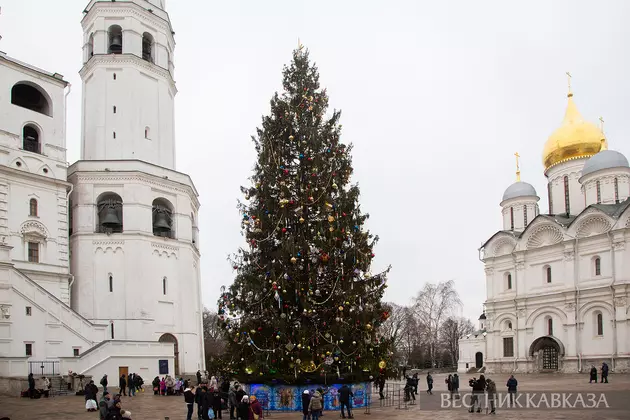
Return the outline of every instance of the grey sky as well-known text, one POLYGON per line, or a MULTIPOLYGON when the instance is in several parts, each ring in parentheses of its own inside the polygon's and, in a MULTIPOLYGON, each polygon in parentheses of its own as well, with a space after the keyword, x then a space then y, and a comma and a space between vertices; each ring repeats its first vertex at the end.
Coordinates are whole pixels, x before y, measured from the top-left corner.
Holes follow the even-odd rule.
MULTIPOLYGON (((385 299, 405 304, 424 282, 454 279, 465 305, 464 315, 477 319, 485 296, 485 277, 476 248, 502 226, 499 204, 503 191, 514 179, 514 151, 522 155, 522 178, 537 187, 542 212, 548 211, 541 155, 546 139, 562 120, 566 101, 566 70, 572 73, 576 104, 584 117, 594 122, 602 114, 610 147, 630 156, 628 105, 630 64, 628 53, 630 1, 414 1, 266 0, 236 1, 167 0, 167 8, 176 32, 175 76, 179 90, 176 104, 177 170, 190 173, 201 195, 201 239, 204 304, 215 309, 219 286, 231 283, 233 273, 225 257, 243 244, 236 207, 240 184, 245 186, 256 156, 249 137, 268 108, 272 93, 280 88, 282 66, 289 61, 299 36, 319 66, 322 85, 328 88, 331 106, 342 109, 343 141, 354 143, 354 181, 361 185, 363 210, 370 213, 369 228, 382 238, 376 249, 374 273, 389 264, 393 266, 385 299)), ((74 86, 68 102, 68 161, 79 158, 82 38, 80 19, 88 0, 0 0, 0 49, 11 56, 65 76, 74 86)))

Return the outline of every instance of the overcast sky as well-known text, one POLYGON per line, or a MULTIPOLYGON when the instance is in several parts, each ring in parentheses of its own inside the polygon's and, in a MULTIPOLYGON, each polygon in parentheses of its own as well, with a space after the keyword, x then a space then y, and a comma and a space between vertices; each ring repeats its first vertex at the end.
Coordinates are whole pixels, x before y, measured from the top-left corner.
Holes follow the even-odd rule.
MULTIPOLYGON (((499 203, 504 190, 514 181, 514 151, 522 156, 522 178, 538 189, 541 211, 547 212, 546 187, 541 158, 544 142, 562 120, 566 103, 567 83, 565 72, 572 72, 576 104, 585 118, 595 122, 603 115, 610 147, 630 156, 629 79, 630 1, 502 1, 250 0, 167 0, 167 8, 176 34, 175 75, 179 91, 176 100, 177 167, 191 175, 200 193, 203 303, 215 309, 219 286, 232 282, 233 272, 225 258, 243 244, 236 205, 240 185, 246 185, 256 158, 250 136, 268 111, 271 95, 281 87, 281 70, 300 38, 319 66, 322 86, 328 88, 331 107, 342 109, 343 141, 354 144, 354 181, 360 184, 362 209, 370 213, 369 228, 380 237, 373 271, 393 265, 385 299, 405 304, 424 283, 454 279, 464 304, 463 314, 476 320, 481 312, 485 294, 485 275, 476 249, 502 226, 499 203)), ((0 49, 11 56, 62 75, 74 86, 68 104, 68 162, 79 159, 82 38, 80 22, 87 0, 0 0, 0 49)))

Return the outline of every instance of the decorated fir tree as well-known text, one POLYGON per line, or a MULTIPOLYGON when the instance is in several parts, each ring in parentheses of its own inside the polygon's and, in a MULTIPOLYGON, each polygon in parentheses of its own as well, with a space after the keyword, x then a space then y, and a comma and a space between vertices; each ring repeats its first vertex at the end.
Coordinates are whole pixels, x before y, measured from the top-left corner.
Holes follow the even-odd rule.
POLYGON ((227 345, 225 361, 231 374, 242 381, 253 382, 327 383, 369 380, 387 368, 391 346, 379 334, 379 326, 388 316, 381 303, 388 271, 373 275, 370 271, 377 239, 363 227, 368 215, 360 212, 358 186, 349 184, 352 172, 350 148, 340 142, 339 110, 326 117, 328 101, 326 91, 320 88, 317 68, 309 62, 308 52, 301 47, 293 52, 293 62, 283 70, 283 93, 272 98, 270 115, 263 117, 262 127, 253 138, 258 156, 250 188, 241 188, 246 201, 239 204, 247 244, 231 260, 237 277, 228 291, 223 288, 219 304, 219 322, 224 328, 227 345))

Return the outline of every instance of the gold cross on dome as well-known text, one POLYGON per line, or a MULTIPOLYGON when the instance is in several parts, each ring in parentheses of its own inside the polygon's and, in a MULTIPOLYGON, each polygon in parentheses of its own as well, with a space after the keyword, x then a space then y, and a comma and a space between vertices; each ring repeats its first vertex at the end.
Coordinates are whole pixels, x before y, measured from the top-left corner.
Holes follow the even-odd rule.
POLYGON ((604 132, 603 131, 604 125, 604 121, 603 117, 600 116, 599 118, 600 124, 600 131, 604 132))
POLYGON ((572 74, 571 76, 570 72, 566 72, 566 74, 568 78, 568 87, 570 93, 571 90, 571 82, 572 74))
POLYGON ((520 169, 519 160, 520 156, 518 152, 517 151, 514 155, 516 158, 516 181, 519 182, 520 182, 520 169))

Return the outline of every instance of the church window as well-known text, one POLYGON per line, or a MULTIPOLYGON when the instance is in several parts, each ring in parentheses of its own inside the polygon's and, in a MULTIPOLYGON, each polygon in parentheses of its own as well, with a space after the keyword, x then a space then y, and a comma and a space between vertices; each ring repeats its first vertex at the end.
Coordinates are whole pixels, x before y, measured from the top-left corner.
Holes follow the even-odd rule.
POLYGON ((596 276, 600 276, 601 274, 601 259, 598 257, 597 256, 594 260, 595 277, 596 276))
POLYGON ((31 316, 32 314, 32 307, 28 306, 25 309, 26 316, 31 316))
POLYGON ((163 295, 166 295, 167 293, 167 279, 165 276, 162 280, 162 283, 163 295))
POLYGON ((41 146, 39 132, 34 126, 30 125, 25 125, 23 129, 23 150, 29 151, 35 153, 41 153, 41 146))
POLYGON ((110 336, 112 340, 115 338, 114 322, 111 322, 110 325, 110 336))
POLYGON ((553 336, 553 320, 552 318, 548 318, 547 321, 547 333, 549 336, 553 336))
POLYGON ((109 292, 113 292, 113 275, 109 274, 108 279, 109 292))
POLYGON ((597 336, 603 336, 603 316, 601 312, 597 312, 596 315, 596 332, 597 336))
POLYGON ((547 284, 552 282, 552 274, 551 267, 547 265, 544 270, 545 270, 545 276, 547 284))
POLYGON ((117 77, 116 73, 113 73, 113 80, 116 80, 117 78, 117 77))
POLYGON ((569 185, 569 180, 568 176, 564 176, 564 185, 565 205, 565 210, 567 215, 570 215, 570 206, 569 185))
POLYGON ((27 82, 21 82, 14 85, 11 90, 11 104, 25 108, 38 113, 52 117, 52 110, 50 101, 48 96, 43 89, 33 83, 27 82))
POLYGON ((600 204, 601 202, 601 192, 600 181, 597 181, 596 184, 597 204, 600 204))
POLYGON ((111 25, 108 30, 108 54, 122 54, 123 50, 123 35, 122 28, 118 25, 111 25))
POLYGON ((512 278, 511 273, 508 273, 506 277, 507 283, 507 289, 512 289, 512 278))
POLYGON ((525 205, 523 206, 524 220, 524 227, 527 227, 528 221, 527 206, 525 205))
POLYGON ((554 214, 553 211, 553 206, 552 193, 551 182, 549 182, 547 187, 548 191, 548 196, 549 210, 549 214, 554 214))
POLYGON ((618 186, 618 180, 616 177, 614 180, 614 193, 615 203, 619 203, 618 186))
POLYGON ((116 114, 117 112, 117 107, 115 106, 113 106, 113 113, 116 114))
POLYGON ((78 357, 80 354, 80 349, 78 348, 73 348, 73 355, 74 357, 78 357))
POLYGON ((508 322, 507 325, 508 330, 512 330, 512 322, 508 322))
POLYGON ((152 63, 154 62, 153 52, 154 46, 153 36, 149 33, 145 32, 142 37, 142 57, 143 59, 152 63))
POLYGON ((113 139, 116 139, 116 133, 114 130, 113 135, 113 139))
POLYGON ((39 243, 35 242, 29 242, 28 245, 28 261, 30 262, 39 263, 39 243))
POLYGON ((38 216, 38 203, 36 199, 32 198, 29 202, 29 215, 32 216, 38 216))
POLYGON ((514 356, 514 352, 513 337, 504 337, 503 340, 503 357, 512 357, 514 356))
POLYGON ((32 343, 25 343, 25 356, 29 357, 34 355, 33 354, 32 343))
POLYGON ((90 58, 93 57, 94 53, 94 33, 90 34, 87 46, 87 60, 85 61, 89 61, 90 58))
POLYGON ((510 216, 511 230, 514 230, 514 218, 513 207, 510 207, 510 216))
POLYGON ((144 134, 145 139, 149 139, 150 133, 150 129, 149 127, 145 127, 144 134))

